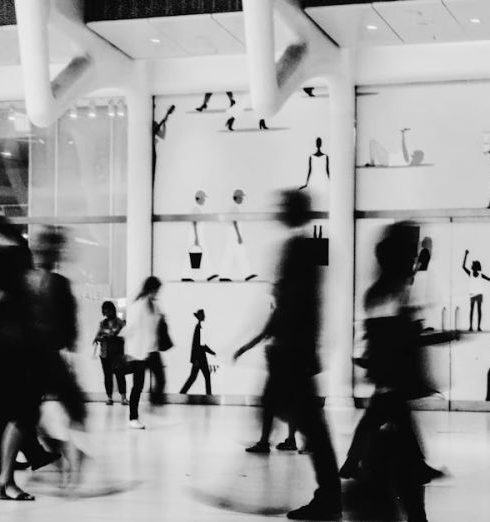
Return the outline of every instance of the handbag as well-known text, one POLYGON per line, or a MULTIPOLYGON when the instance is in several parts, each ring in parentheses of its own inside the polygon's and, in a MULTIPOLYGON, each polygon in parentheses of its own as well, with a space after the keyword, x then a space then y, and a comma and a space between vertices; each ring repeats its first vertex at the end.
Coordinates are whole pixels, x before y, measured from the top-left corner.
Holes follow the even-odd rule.
POLYGON ((166 351, 174 346, 173 342, 170 337, 167 324, 163 315, 161 314, 158 321, 157 330, 157 345, 159 351, 166 351))

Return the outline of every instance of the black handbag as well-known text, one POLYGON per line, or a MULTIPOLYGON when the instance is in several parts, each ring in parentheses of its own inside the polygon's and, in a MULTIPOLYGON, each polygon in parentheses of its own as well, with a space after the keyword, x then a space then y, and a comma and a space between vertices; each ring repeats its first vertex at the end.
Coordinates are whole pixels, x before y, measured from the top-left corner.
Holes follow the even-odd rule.
POLYGON ((174 346, 169 334, 167 324, 163 315, 160 316, 157 328, 157 345, 159 351, 166 351, 174 346))

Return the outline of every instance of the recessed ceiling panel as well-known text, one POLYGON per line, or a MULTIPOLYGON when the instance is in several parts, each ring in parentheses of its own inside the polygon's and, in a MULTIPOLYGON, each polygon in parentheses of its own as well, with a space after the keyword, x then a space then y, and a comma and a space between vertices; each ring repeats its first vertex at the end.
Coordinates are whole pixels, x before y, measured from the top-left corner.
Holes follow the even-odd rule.
POLYGON ((118 48, 133 58, 137 58, 158 59, 188 56, 190 54, 174 41, 165 37, 150 23, 148 19, 139 19, 135 20, 123 20, 96 22, 92 22, 88 24, 91 29, 118 48))
POLYGON ((456 41, 463 40, 465 36, 463 29, 456 19, 440 0, 405 0, 401 2, 382 2, 373 4, 373 8, 377 11, 406 43, 422 43, 456 41))
POLYGON ((18 40, 17 27, 15 26, 2 26, 0 29, 0 65, 16 65, 20 63, 18 40))
POLYGON ((242 43, 231 34, 221 25, 214 20, 211 15, 197 15, 193 16, 177 16, 171 17, 153 18, 148 21, 153 28, 162 38, 166 38, 173 41, 188 53, 192 55, 235 54, 240 54, 244 52, 244 47, 242 43))
POLYGON ((443 0, 446 7, 458 21, 463 28, 467 39, 478 40, 485 40, 490 39, 490 0, 443 0))
POLYGON ((360 44, 367 45, 389 45, 400 44, 401 40, 391 28, 370 5, 350 5, 309 8, 306 10, 310 17, 330 36, 342 47, 354 47, 360 44))
MULTIPOLYGON (((233 13, 225 13, 213 14, 212 17, 229 32, 245 46, 245 32, 243 12, 237 12, 233 13)), ((287 46, 294 40, 294 35, 291 31, 278 16, 275 16, 274 23, 275 47, 276 53, 282 53, 287 46)))

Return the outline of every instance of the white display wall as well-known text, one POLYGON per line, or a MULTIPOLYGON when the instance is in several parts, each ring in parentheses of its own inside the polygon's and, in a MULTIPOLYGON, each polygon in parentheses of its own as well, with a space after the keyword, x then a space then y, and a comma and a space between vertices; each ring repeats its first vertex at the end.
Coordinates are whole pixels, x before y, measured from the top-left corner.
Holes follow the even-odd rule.
MULTIPOLYGON (((280 247, 287 233, 277 222, 277 191, 288 188, 307 190, 311 195, 316 213, 305 232, 313 237, 315 224, 324 237, 328 237, 328 206, 329 178, 327 172, 327 158, 329 151, 329 105, 326 91, 317 88, 309 95, 305 90, 294 94, 277 115, 261 124, 251 109, 246 93, 214 93, 201 111, 205 94, 158 97, 155 101, 155 121, 157 125, 168 115, 164 124, 159 127, 155 140, 156 158, 154 204, 155 214, 153 272, 165 282, 160 301, 167 316, 175 347, 164 355, 169 393, 178 392, 190 371, 190 350, 195 321, 193 314, 199 307, 205 310, 207 318, 204 324, 207 343, 217 352, 218 357, 208 356, 209 364, 218 366, 212 376, 213 394, 260 395, 266 371, 263 344, 244 356, 237 364, 232 364, 231 357, 237 348, 260 332, 271 312, 271 293, 280 247), (190 268, 190 254, 195 246, 194 222, 197 229, 201 258, 200 268, 190 268), (244 199, 238 203, 232 199, 236 190, 243 191, 244 199), (202 191, 205 196, 196 201, 197 191, 202 191), (310 170, 308 187, 300 189, 306 182, 310 170), (237 226, 242 242, 238 244, 237 226)), ((204 380, 199 377, 189 393, 204 393, 204 380)), ((318 377, 324 394, 330 377, 325 373, 318 377)), ((328 288, 328 268, 324 268, 324 294, 328 288)), ((323 353, 329 352, 322 333, 321 348, 323 353)))
MULTIPOLYGON (((363 321, 362 299, 366 290, 373 281, 375 264, 374 249, 383 227, 398 220, 410 219, 420 226, 420 252, 424 247, 423 242, 430 245, 430 260, 426 273, 415 276, 414 287, 424 280, 426 305, 422 315, 424 329, 436 331, 458 329, 461 333, 461 339, 424 349, 428 370, 434 377, 436 393, 433 398, 449 402, 452 408, 469 409, 490 409, 490 358, 488 348, 490 337, 490 283, 481 277, 481 322, 479 326, 477 305, 470 320, 471 264, 479 260, 483 276, 490 275, 490 102, 488 98, 489 82, 459 82, 457 83, 392 86, 358 89, 357 106, 358 110, 357 159, 356 294, 355 353, 362 351, 363 321), (463 269, 464 252, 468 250, 468 258, 463 269)), ((368 397, 370 390, 360 369, 355 369, 355 397, 368 397)))
POLYGON ((459 82, 459 83, 372 87, 360 87, 357 92, 357 210, 367 210, 469 208, 487 208, 490 202, 490 103, 488 82, 459 82), (403 134, 405 138, 407 157, 403 152, 403 134))

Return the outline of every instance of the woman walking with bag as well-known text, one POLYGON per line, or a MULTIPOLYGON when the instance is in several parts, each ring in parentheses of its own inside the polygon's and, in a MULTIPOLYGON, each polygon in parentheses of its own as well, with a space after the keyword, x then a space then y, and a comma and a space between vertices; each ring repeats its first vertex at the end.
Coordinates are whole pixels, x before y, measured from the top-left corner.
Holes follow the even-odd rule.
POLYGON ((121 396, 121 404, 128 405, 129 403, 126 396, 126 386, 125 375, 116 365, 124 353, 124 340, 118 335, 124 326, 124 321, 117 316, 116 308, 113 302, 109 301, 105 301, 102 305, 102 314, 104 318, 101 322, 93 343, 95 346, 94 357, 98 346, 100 350, 99 355, 104 376, 104 385, 107 396, 106 405, 113 405, 113 377, 116 376, 117 383, 119 392, 121 396))
POLYGON ((130 395, 129 404, 130 408, 129 426, 134 429, 145 429, 144 425, 139 420, 139 401, 144 385, 146 368, 150 369, 153 374, 155 381, 150 397, 153 404, 161 404, 164 385, 164 372, 159 352, 159 332, 161 328, 161 324, 164 319, 157 304, 157 295, 161 287, 161 282, 157 277, 151 276, 144 281, 142 288, 134 302, 128 307, 128 319, 126 325, 119 334, 125 338, 125 352, 127 360, 127 373, 133 373, 133 384, 130 395))

